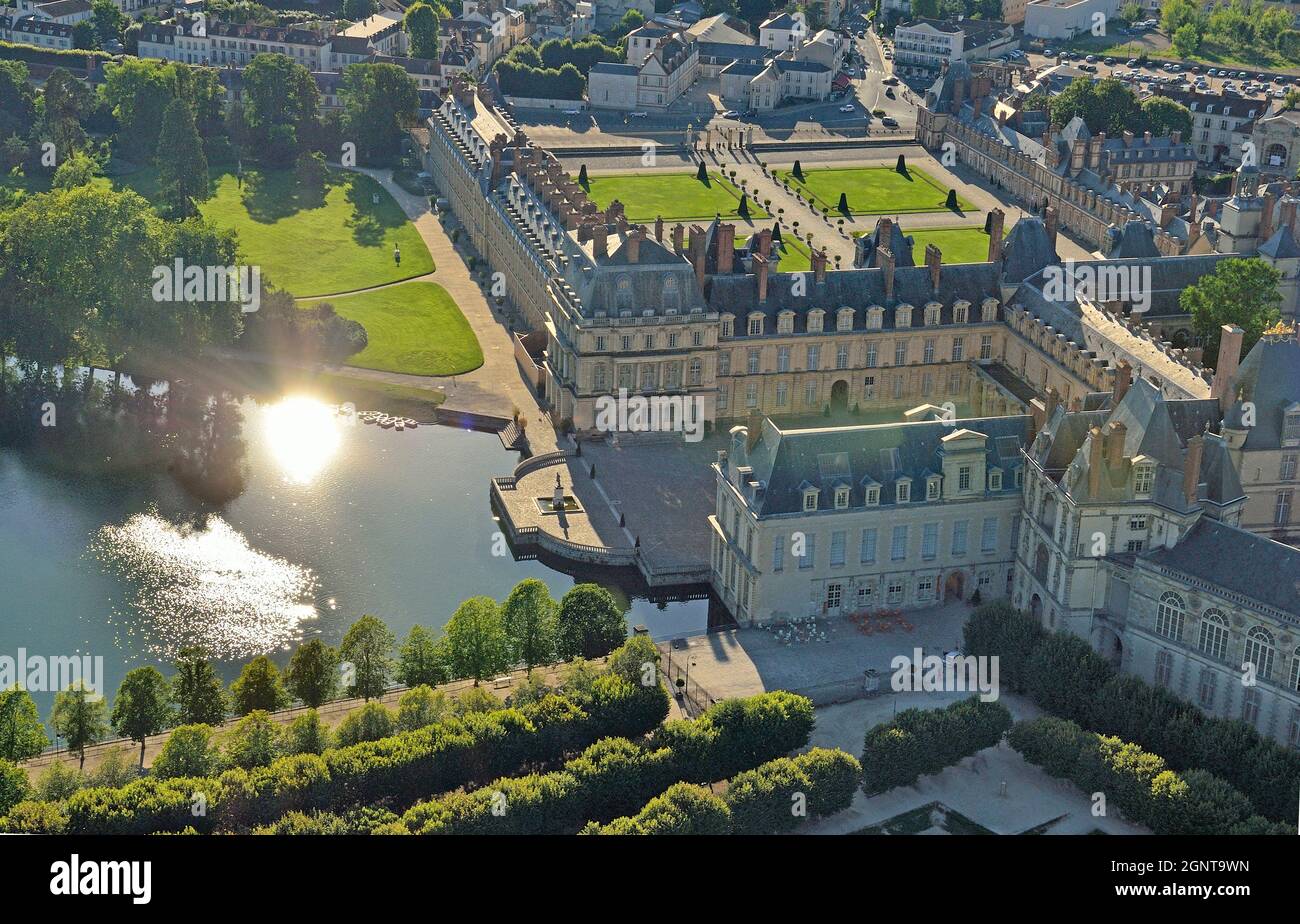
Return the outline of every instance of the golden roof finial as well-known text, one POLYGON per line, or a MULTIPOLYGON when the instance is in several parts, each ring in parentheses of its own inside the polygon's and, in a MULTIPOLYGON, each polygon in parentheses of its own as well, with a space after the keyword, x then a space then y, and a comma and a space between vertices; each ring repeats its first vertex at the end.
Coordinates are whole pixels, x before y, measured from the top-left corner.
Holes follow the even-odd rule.
POLYGON ((1277 323, 1263 332, 1262 336, 1272 339, 1281 340, 1294 338, 1296 334, 1296 326, 1289 325, 1281 319, 1277 323))

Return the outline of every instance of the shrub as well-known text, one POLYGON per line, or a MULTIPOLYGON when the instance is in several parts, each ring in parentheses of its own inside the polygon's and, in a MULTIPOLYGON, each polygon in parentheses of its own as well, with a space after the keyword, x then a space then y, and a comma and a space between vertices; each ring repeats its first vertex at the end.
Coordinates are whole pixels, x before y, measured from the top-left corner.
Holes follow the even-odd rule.
POLYGON ((220 754, 213 741, 213 734, 211 726, 200 724, 178 726, 172 730, 159 755, 153 763, 152 772, 155 777, 162 779, 185 777, 204 777, 214 774, 220 766, 220 754))
POLYGON ((701 786, 685 783, 677 783, 649 802, 635 816, 618 818, 603 827, 593 824, 584 829, 583 834, 643 835, 720 835, 732 833, 732 815, 725 801, 701 786))
POLYGON ((380 703, 372 702, 350 712, 336 728, 336 737, 340 747, 387 738, 393 734, 394 720, 392 711, 380 703))
POLYGON ((908 709, 898 714, 892 721, 875 726, 867 732, 861 764, 863 788, 868 794, 875 794, 895 787, 914 784, 921 775, 933 774, 984 748, 994 746, 1012 723, 1009 711, 998 702, 982 702, 975 696, 939 710, 908 709))
POLYGON ((435 690, 426 685, 419 685, 405 692, 399 699, 396 722, 397 728, 401 731, 412 731, 441 721, 452 713, 452 703, 444 692, 435 690))
POLYGON ((31 790, 26 772, 8 760, 0 759, 0 814, 6 813, 15 805, 23 801, 31 790))
POLYGON ((792 758, 779 758, 737 775, 730 780, 725 799, 731 811, 734 834, 771 834, 794 830, 802 820, 833 814, 849 807, 860 779, 861 767, 853 757, 843 752, 827 749, 815 749, 792 758))
POLYGON ((280 748, 285 755, 312 754, 320 755, 331 746, 331 734, 329 728, 324 725, 315 709, 311 709, 292 720, 281 733, 280 748))

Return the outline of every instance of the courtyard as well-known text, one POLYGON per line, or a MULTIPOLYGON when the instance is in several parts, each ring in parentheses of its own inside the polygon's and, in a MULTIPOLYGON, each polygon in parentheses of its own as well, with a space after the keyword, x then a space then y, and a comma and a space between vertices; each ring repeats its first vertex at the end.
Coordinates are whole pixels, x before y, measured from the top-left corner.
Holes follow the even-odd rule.
MULTIPOLYGON (((879 167, 828 168, 802 170, 803 180, 798 179, 792 169, 775 171, 777 179, 811 195, 819 208, 837 212, 841 194, 845 195, 850 214, 896 214, 951 211, 945 205, 948 190, 925 172, 913 166, 907 167, 905 173, 883 166, 879 167)), ((974 206, 959 195, 957 199, 958 211, 964 213, 974 210, 974 206)))
MULTIPOLYGON (((589 176, 587 189, 592 201, 603 210, 615 199, 623 203, 629 223, 647 223, 661 217, 667 222, 708 221, 719 215, 726 220, 746 221, 738 212, 743 193, 717 171, 709 171, 707 183, 700 181, 694 172, 589 176)), ((757 221, 771 217, 751 195, 748 205, 749 218, 757 221)))

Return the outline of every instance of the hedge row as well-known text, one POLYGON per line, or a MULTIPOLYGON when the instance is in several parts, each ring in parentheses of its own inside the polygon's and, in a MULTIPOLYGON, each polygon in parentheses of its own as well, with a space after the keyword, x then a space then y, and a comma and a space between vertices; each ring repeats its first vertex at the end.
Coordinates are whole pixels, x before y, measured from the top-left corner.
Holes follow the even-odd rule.
POLYGON ((591 823, 583 830, 584 834, 650 835, 663 834, 732 834, 763 835, 793 831, 804 820, 831 815, 850 807, 862 770, 854 757, 835 749, 814 749, 798 756, 778 758, 731 778, 725 796, 720 798, 704 788, 680 782, 647 803, 637 815, 620 817, 605 825, 591 823))
POLYGON ((985 748, 996 745, 1012 723, 1011 715, 1004 705, 996 702, 983 702, 974 696, 939 710, 907 709, 888 722, 876 726, 867 731, 861 763, 863 789, 870 796, 900 786, 912 785, 923 775, 936 773, 985 748))
POLYGON ((1027 694, 1043 709, 1098 732, 1133 742, 1163 757, 1173 770, 1202 769, 1222 778, 1246 795, 1259 813, 1273 820, 1290 821, 1295 813, 1295 780, 1300 777, 1300 753, 1284 748, 1240 720, 1209 717, 1168 690, 1151 685, 1133 675, 1121 675, 1082 639, 1066 633, 1048 633, 1036 621, 1001 602, 981 606, 969 619, 964 631, 966 654, 1000 657, 1000 680, 1006 689, 1027 694))
POLYGON ((815 722, 810 699, 779 691, 716 704, 697 720, 666 722, 644 745, 617 738, 599 741, 558 771, 497 780, 475 791, 454 793, 416 805, 405 813, 400 824, 377 829, 377 833, 453 834, 560 834, 577 832, 588 822, 609 820, 636 809, 677 781, 706 783, 739 773, 805 745, 815 722))
POLYGON ((321 755, 302 755, 280 758, 263 768, 229 770, 216 777, 167 779, 145 778, 118 789, 92 788, 80 790, 62 804, 23 802, 0 821, 0 831, 90 834, 130 834, 178 831, 190 826, 200 831, 241 830, 276 819, 292 811, 327 810, 377 804, 408 805, 433 793, 484 782, 533 763, 553 761, 596 740, 613 735, 642 736, 660 724, 668 712, 667 694, 660 686, 644 687, 607 673, 594 681, 592 693, 581 702, 554 693, 527 707, 470 714, 379 740, 328 750, 321 755))
POLYGON ((1254 814, 1250 799, 1229 783, 1206 770, 1194 769, 1179 773, 1167 768, 1164 759, 1120 738, 1087 731, 1069 720, 1047 716, 1012 727, 1008 742, 1029 761, 1039 765, 1051 775, 1069 779, 1086 793, 1099 793, 1118 806, 1125 816, 1150 828, 1154 833, 1177 835, 1293 834, 1290 826, 1254 814))
POLYGON ((0 59, 20 60, 26 62, 86 70, 88 60, 95 59, 102 63, 117 60, 121 57, 100 50, 48 49, 30 45, 0 41, 0 59))

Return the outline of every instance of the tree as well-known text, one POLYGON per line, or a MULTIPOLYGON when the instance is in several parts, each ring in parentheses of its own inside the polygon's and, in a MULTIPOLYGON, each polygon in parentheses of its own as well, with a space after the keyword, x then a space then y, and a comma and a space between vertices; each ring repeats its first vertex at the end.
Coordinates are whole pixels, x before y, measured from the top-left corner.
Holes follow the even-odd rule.
POLYGON ((589 189, 589 179, 587 171, 587 167, 584 162, 580 167, 578 178, 578 183, 585 189, 589 189))
POLYGON ((79 767, 84 768, 86 746, 102 740, 108 733, 107 710, 103 696, 90 689, 84 682, 75 682, 56 696, 50 717, 50 727, 66 741, 69 748, 79 753, 79 767))
POLYGON ((1172 45, 1177 54, 1185 58, 1195 55, 1199 49, 1201 41, 1201 35, 1194 25, 1189 23, 1182 26, 1173 34, 1172 45))
POLYGON ((0 758, 0 816, 7 814, 12 807, 28 797, 30 786, 26 772, 7 760, 0 758))
POLYGON ((0 759, 16 762, 39 755, 50 742, 40 721, 35 703, 26 690, 16 685, 0 693, 0 759))
POLYGON ((796 158, 792 170, 792 175, 797 179, 801 181, 805 179, 800 161, 796 158))
POLYGON ((364 162, 373 163, 388 162, 398 156, 406 129, 418 119, 419 99, 416 84, 403 68, 392 64, 357 63, 344 69, 340 96, 343 104, 347 129, 358 142, 358 153, 364 162))
POLYGON ((81 50, 88 50, 95 49, 99 44, 95 27, 91 21, 83 20, 74 24, 72 28, 73 48, 81 50))
POLYGON ((112 0, 95 0, 92 4, 92 22, 95 28, 97 40, 99 44, 122 38, 122 34, 131 21, 112 0))
POLYGON ((317 638, 297 647, 290 660, 285 679, 289 691, 307 706, 314 708, 333 698, 337 689, 339 660, 337 651, 317 638))
POLYGON ((82 150, 87 140, 85 131, 81 123, 92 107, 94 97, 84 83, 71 75, 65 68, 55 68, 46 79, 44 90, 40 98, 38 126, 41 141, 52 143, 58 159, 65 159, 75 151, 82 150))
POLYGON ((171 681, 171 692, 178 724, 196 724, 219 725, 225 720, 228 704, 222 681, 206 658, 202 649, 195 647, 186 647, 179 650, 175 666, 176 672, 171 681))
POLYGON ((473 677, 476 686, 483 678, 491 676, 506 668, 510 662, 510 647, 501 612, 496 602, 489 597, 479 596, 463 601, 445 627, 452 671, 458 677, 473 677))
POLYGON ((245 666, 231 688, 233 706, 236 715, 246 715, 255 711, 274 711, 288 705, 290 698, 283 685, 279 670, 267 656, 257 656, 245 666))
POLYGON ((243 717, 225 737, 223 743, 224 756, 227 764, 245 769, 267 766, 280 755, 280 729, 265 710, 254 710, 243 717))
POLYGON ((906 175, 908 171, 904 155, 900 154, 896 162, 895 171, 900 174, 906 175))
POLYGON ((1180 132, 1185 142, 1191 139, 1192 117, 1189 109, 1171 98, 1160 96, 1152 96, 1141 103, 1144 131, 1150 130, 1155 137, 1170 137, 1175 131, 1180 132))
POLYGON ((772 241, 773 245, 779 245, 782 241, 782 237, 780 223, 778 222, 774 224, 772 231, 772 241))
POLYGON ((0 138, 8 138, 15 135, 26 138, 36 120, 36 94, 29 80, 29 71, 27 65, 20 61, 0 60, 0 138))
POLYGON ((743 218, 749 218, 749 211, 748 193, 742 193, 742 198, 739 203, 738 212, 739 216, 743 218))
POLYGON ((90 184, 100 172, 99 163, 92 157, 83 151, 75 151, 63 160, 56 169, 51 183, 52 187, 58 189, 69 189, 90 184))
POLYGON ((310 709, 305 713, 298 716, 285 728, 281 738, 280 745, 282 752, 288 755, 305 754, 320 754, 330 747, 331 735, 330 730, 321 721, 316 709, 310 709))
POLYGON ((315 195, 319 195, 323 192, 328 175, 328 170, 324 156, 320 152, 310 151, 304 151, 299 155, 295 165, 296 177, 299 185, 303 190, 308 191, 315 195))
POLYGON ((594 658, 607 654, 625 641, 627 633, 624 612, 608 590, 595 584, 578 584, 564 595, 560 605, 557 645, 559 655, 566 660, 575 657, 594 658))
POLYGON ((1265 330, 1278 320, 1282 297, 1278 288, 1281 278, 1280 273, 1258 258, 1231 258, 1219 261, 1211 273, 1203 276, 1181 293, 1180 306, 1191 315, 1194 329, 1204 344, 1206 362, 1214 361, 1218 353, 1221 326, 1234 323, 1244 330, 1242 353, 1247 353, 1265 330))
POLYGON ((348 696, 361 696, 368 700, 384 694, 394 665, 390 655, 395 643, 395 637, 381 621, 372 615, 365 615, 349 628, 340 647, 340 655, 345 665, 352 664, 353 682, 347 689, 348 696))
POLYGON ((1138 0, 1128 0, 1120 7, 1120 18, 1131 24, 1143 20, 1145 16, 1144 8, 1138 0))
POLYGON ((435 686, 448 680, 446 665, 443 662, 437 641, 431 632, 423 626, 415 625, 411 629, 400 650, 397 668, 397 678, 404 686, 415 687, 425 684, 435 686))
POLYGON ((550 663, 555 654, 555 637, 559 607, 542 581, 532 578, 520 582, 513 588, 502 608, 504 627, 509 638, 514 659, 523 662, 529 670, 539 665, 550 663))
POLYGON ((1112 136, 1119 136, 1126 129, 1142 126, 1141 109, 1138 98, 1130 88, 1115 78, 1107 78, 1094 83, 1091 78, 1078 77, 1050 102, 1051 119, 1054 124, 1066 125, 1076 116, 1081 118, 1092 133, 1103 131, 1112 136))
POLYGON ((197 213, 196 202, 207 198, 209 177, 207 158, 189 105, 184 99, 176 98, 170 102, 164 112, 155 160, 158 170, 158 186, 167 212, 170 216, 184 218, 197 213))
POLYGON ((426 685, 419 685, 405 692, 399 699, 396 722, 398 731, 411 731, 437 723, 452 712, 452 703, 445 693, 437 691, 426 685))
POLYGON ((156 155, 164 111, 174 96, 176 84, 173 67, 170 62, 129 57, 104 65, 104 84, 101 91, 119 125, 115 145, 133 158, 151 159, 156 155))
POLYGON ((392 711, 380 703, 368 703, 363 706, 348 713, 335 731, 338 745, 344 747, 363 742, 379 740, 393 735, 394 725, 392 711))
POLYGON ((286 166, 293 163, 305 142, 314 134, 319 104, 319 90, 309 71, 302 65, 282 54, 257 54, 243 70, 244 89, 242 115, 253 148, 263 152, 263 159, 275 166, 286 166))
POLYGON ((377 0, 344 0, 342 7, 342 14, 345 19, 353 21, 363 20, 374 14, 378 8, 377 0))
POLYGON ((170 779, 192 777, 206 777, 215 775, 220 766, 220 754, 213 740, 212 728, 204 724, 192 724, 175 727, 170 733, 152 767, 152 774, 159 779, 170 779))
POLYGON ((407 8, 404 20, 404 27, 410 37, 410 57, 436 60, 438 55, 438 16, 429 4, 417 1, 407 8))
POLYGON ((849 212, 849 208, 847 200, 847 196, 845 192, 841 192, 837 206, 837 210, 843 214, 847 215, 849 212))
POLYGON ((702 160, 698 165, 696 177, 699 182, 704 183, 708 183, 708 175, 705 163, 702 160))
POLYGON ((161 673, 152 665, 128 671, 118 689, 111 714, 111 723, 118 734, 139 742, 140 746, 139 766, 143 768, 146 740, 148 736, 157 734, 167 727, 172 717, 169 705, 169 685, 161 673))

